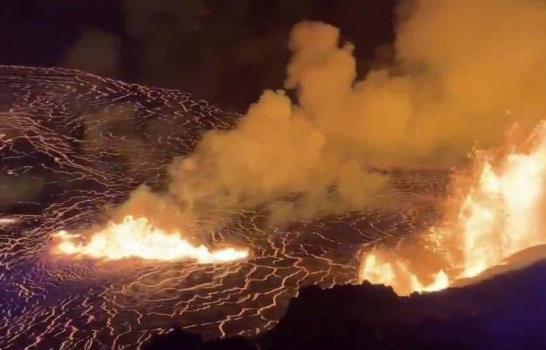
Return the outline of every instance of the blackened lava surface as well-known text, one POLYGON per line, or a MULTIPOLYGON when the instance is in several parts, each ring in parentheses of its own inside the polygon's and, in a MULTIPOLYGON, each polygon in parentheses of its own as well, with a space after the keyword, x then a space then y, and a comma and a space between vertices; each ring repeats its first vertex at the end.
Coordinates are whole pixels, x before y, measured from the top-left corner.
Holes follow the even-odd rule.
POLYGON ((546 261, 520 271, 515 271, 469 287, 403 298, 397 297, 390 288, 365 283, 360 286, 337 286, 328 290, 322 290, 315 286, 303 288, 299 296, 290 303, 287 313, 274 329, 259 337, 246 339, 241 337, 212 342, 204 342, 198 337, 178 331, 155 337, 145 348, 149 350, 160 349, 210 350, 231 349, 275 350, 308 349, 318 350, 335 349, 353 350, 360 349, 384 350, 389 349, 468 349, 485 350, 546 349, 546 298, 543 291, 546 286, 546 261))
POLYGON ((420 172, 394 174, 394 186, 384 195, 398 203, 396 210, 384 211, 372 210, 298 223, 282 228, 267 227, 258 211, 235 212, 233 222, 217 232, 210 232, 207 241, 212 245, 231 242, 251 248, 252 257, 246 261, 219 265, 200 265, 190 262, 157 263, 129 262, 54 261, 47 255, 51 234, 60 229, 77 230, 86 228, 101 220, 101 208, 124 202, 131 190, 144 182, 159 190, 166 184, 165 169, 173 157, 190 153, 202 134, 207 130, 232 127, 238 115, 225 114, 216 108, 183 92, 145 87, 107 79, 72 70, 0 66, 0 349, 138 349, 152 336, 177 327, 209 339, 238 335, 255 335, 273 327, 284 313, 289 301, 302 286, 314 285, 329 288, 337 284, 356 283, 360 252, 369 244, 419 230, 438 219, 434 206, 445 190, 446 177, 442 173, 420 172))

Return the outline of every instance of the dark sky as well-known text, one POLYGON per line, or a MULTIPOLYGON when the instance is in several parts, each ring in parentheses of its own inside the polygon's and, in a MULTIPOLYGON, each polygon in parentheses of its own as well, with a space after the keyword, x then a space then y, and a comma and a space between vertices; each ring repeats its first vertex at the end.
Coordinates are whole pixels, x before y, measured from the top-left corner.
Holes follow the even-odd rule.
POLYGON ((340 27, 343 37, 355 43, 360 73, 365 72, 374 57, 388 55, 388 46, 393 40, 393 11, 395 0, 136 0, 8 0, 3 2, 0 14, 1 64, 74 67, 98 74, 149 85, 186 90, 214 102, 222 108, 243 111, 249 103, 255 100, 264 88, 281 88, 288 56, 286 45, 289 31, 293 24, 305 19, 321 20, 340 27))

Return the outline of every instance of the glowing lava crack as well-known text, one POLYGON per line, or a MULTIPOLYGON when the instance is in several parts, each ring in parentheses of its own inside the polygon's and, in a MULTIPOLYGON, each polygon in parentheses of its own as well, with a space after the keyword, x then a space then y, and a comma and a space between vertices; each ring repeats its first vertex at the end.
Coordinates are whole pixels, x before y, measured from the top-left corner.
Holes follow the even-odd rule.
POLYGON ((246 258, 249 253, 245 250, 239 250, 232 248, 228 248, 212 251, 203 245, 197 247, 182 238, 179 232, 169 233, 155 227, 145 218, 135 218, 127 216, 119 223, 109 223, 107 227, 95 233, 84 243, 76 243, 75 241, 80 239, 81 235, 60 231, 53 236, 61 240, 53 249, 53 253, 82 256, 110 260, 116 260, 135 257, 150 260, 172 261, 176 260, 191 259, 195 260, 199 263, 212 263, 227 262, 246 258))

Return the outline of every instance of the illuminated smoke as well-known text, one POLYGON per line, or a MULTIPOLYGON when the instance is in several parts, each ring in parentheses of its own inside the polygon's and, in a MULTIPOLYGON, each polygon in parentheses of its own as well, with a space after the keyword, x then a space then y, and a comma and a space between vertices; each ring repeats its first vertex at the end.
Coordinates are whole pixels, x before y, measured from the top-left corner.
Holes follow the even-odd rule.
POLYGON ((546 82, 539 78, 546 69, 546 8, 535 1, 485 1, 467 2, 437 1, 419 1, 405 9, 408 18, 400 23, 396 44, 396 64, 387 69, 371 71, 362 81, 358 81, 351 43, 340 43, 338 30, 330 25, 314 22, 301 22, 292 29, 289 46, 293 54, 287 70, 286 89, 297 89, 297 103, 290 100, 283 91, 266 91, 232 130, 208 132, 191 156, 176 161, 171 168, 172 181, 169 194, 191 208, 268 206, 274 220, 289 221, 362 208, 368 204, 370 197, 388 183, 388 178, 369 171, 369 167, 420 167, 458 165, 474 145, 488 147, 500 143, 507 127, 517 120, 523 127, 534 126, 546 110, 542 92, 546 92, 546 82), (293 194, 298 194, 297 201, 282 200, 293 194))
POLYGON ((287 69, 286 90, 295 90, 296 101, 291 100, 284 90, 266 91, 238 122, 234 129, 225 131, 213 130, 205 134, 193 153, 185 158, 176 159, 170 167, 171 181, 167 193, 153 193, 143 186, 113 215, 118 221, 127 214, 146 218, 159 227, 184 231, 203 216, 210 216, 219 221, 242 208, 262 208, 270 213, 270 220, 275 223, 307 219, 361 209, 373 202, 374 194, 388 186, 389 178, 369 169, 442 167, 462 164, 473 147, 487 148, 499 144, 507 128, 516 121, 527 131, 543 117, 546 111, 546 79, 546 4, 533 0, 482 0, 476 1, 421 0, 404 3, 398 10, 399 17, 394 62, 388 67, 371 71, 358 81, 352 44, 341 41, 338 29, 330 25, 316 22, 303 22, 294 26, 289 41, 292 57, 287 69))
POLYGON ((546 122, 541 122, 526 143, 518 149, 512 149, 498 160, 493 151, 476 153, 476 173, 468 179, 468 175, 459 175, 455 182, 460 187, 455 190, 464 194, 454 200, 454 216, 441 226, 432 228, 420 236, 408 238, 395 247, 378 248, 364 254, 360 277, 373 283, 390 285, 398 294, 405 295, 415 291, 431 291, 445 288, 459 279, 474 277, 487 270, 502 263, 511 256, 532 247, 546 243, 546 223, 543 216, 546 204, 546 122))
POLYGON ((82 69, 102 76, 115 77, 119 75, 120 59, 119 51, 121 46, 120 39, 111 34, 95 29, 91 29, 83 33, 69 53, 64 59, 63 66, 71 68, 82 69))

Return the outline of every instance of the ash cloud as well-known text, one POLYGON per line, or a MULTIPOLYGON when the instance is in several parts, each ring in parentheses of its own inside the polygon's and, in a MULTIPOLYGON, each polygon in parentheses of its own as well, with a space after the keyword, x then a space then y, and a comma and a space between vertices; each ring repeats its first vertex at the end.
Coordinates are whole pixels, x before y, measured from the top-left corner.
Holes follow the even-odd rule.
MULTIPOLYGON (((360 209, 370 204, 376 193, 389 185, 388 177, 368 169, 442 167, 457 166, 466 161, 468 152, 475 146, 483 148, 498 144, 509 126, 517 121, 523 128, 531 128, 545 115, 546 69, 546 4, 540 1, 488 0, 457 2, 445 0, 421 0, 401 3, 397 11, 399 19, 393 64, 371 71, 359 81, 352 43, 340 41, 339 29, 325 23, 305 21, 295 25, 290 35, 289 46, 292 56, 287 69, 286 90, 294 90, 296 99, 292 100, 284 90, 266 91, 230 131, 208 131, 189 157, 175 160, 170 168, 171 181, 168 193, 157 195, 142 187, 132 199, 144 197, 148 203, 157 200, 174 205, 182 213, 220 212, 232 208, 266 207, 273 222, 283 222, 360 209)), ((172 221, 158 211, 156 223, 172 221)))

